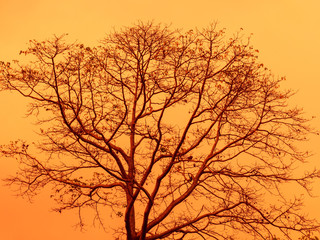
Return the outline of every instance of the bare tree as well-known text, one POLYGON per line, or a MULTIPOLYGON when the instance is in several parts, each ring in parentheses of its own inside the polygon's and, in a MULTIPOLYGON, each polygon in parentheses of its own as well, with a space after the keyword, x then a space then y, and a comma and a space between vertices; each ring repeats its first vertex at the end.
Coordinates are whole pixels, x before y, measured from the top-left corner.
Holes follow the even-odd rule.
POLYGON ((303 173, 293 170, 306 160, 307 153, 296 149, 297 142, 306 141, 306 135, 312 131, 301 113, 301 109, 288 107, 287 102, 293 92, 279 89, 279 84, 284 78, 277 79, 257 59, 257 51, 238 32, 230 38, 213 24, 202 30, 173 30, 169 27, 152 23, 140 23, 108 34, 98 47, 90 48, 78 43, 67 44, 62 36, 41 42, 30 40, 30 47, 21 53, 33 57, 29 64, 1 63, 1 90, 13 90, 32 100, 28 114, 37 116, 41 141, 34 145, 21 141, 2 146, 1 153, 7 156, 19 156, 21 170, 18 174, 6 180, 9 185, 18 185, 22 195, 32 196, 46 186, 52 187, 52 196, 57 202, 56 211, 92 207, 99 221, 103 224, 102 208, 107 207, 124 219, 124 226, 116 232, 117 236, 135 240, 152 239, 231 239, 233 234, 244 232, 256 239, 271 239, 275 231, 288 238, 294 233, 307 234, 318 229, 317 221, 307 219, 300 210, 303 202, 300 195, 285 191, 286 186, 296 185, 309 192, 311 180, 320 176, 318 171, 303 173), (33 146, 40 150, 41 154, 34 154, 33 146))

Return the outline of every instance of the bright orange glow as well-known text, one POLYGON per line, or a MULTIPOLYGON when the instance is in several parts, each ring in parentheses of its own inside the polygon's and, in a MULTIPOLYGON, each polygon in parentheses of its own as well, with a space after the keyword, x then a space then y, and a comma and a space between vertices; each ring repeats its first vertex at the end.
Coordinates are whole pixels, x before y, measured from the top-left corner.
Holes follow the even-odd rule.
MULTIPOLYGON (((220 27, 226 27, 228 33, 232 34, 242 27, 246 36, 253 32, 252 45, 260 51, 260 60, 277 76, 286 76, 287 80, 283 87, 299 90, 297 95, 292 100, 291 104, 303 107, 308 117, 313 118, 312 125, 320 131, 320 77, 319 73, 320 65, 319 57, 320 53, 320 17, 319 12, 320 4, 318 0, 301 1, 295 0, 269 1, 243 0, 216 1, 210 0, 174 0, 153 1, 147 0, 130 0, 114 1, 96 0, 86 1, 82 0, 54 1, 30 0, 0 0, 0 61, 7 61, 18 58, 19 51, 26 48, 26 44, 31 38, 40 40, 48 38, 54 34, 68 33, 70 41, 77 40, 86 44, 93 45, 103 38, 104 34, 115 28, 130 25, 138 20, 153 20, 157 22, 172 24, 173 28, 185 28, 204 27, 211 22, 218 21, 220 27)), ((45 191, 36 198, 33 204, 29 204, 26 199, 16 198, 11 190, 1 184, 0 189, 0 239, 9 240, 48 240, 63 239, 76 240, 92 239, 99 240, 112 238, 111 230, 107 233, 98 228, 88 228, 87 232, 82 233, 72 228, 77 222, 76 213, 62 214, 51 212, 50 209, 53 205, 45 191)), ((1 111, 0 126, 0 144, 17 139, 31 139, 36 138, 30 120, 23 117, 26 105, 23 98, 0 92, 0 107, 1 111)), ((310 159, 310 167, 315 165, 320 169, 320 136, 311 136, 310 142, 301 147, 308 147, 314 154, 310 159)), ((10 174, 14 174, 18 166, 14 161, 6 159, 0 159, 0 177, 4 178, 10 174)), ((305 211, 311 216, 320 219, 319 198, 306 198, 306 204, 305 211)), ((320 196, 320 180, 314 183, 314 194, 320 196)), ((113 224, 118 223, 122 220, 115 219, 113 224)))

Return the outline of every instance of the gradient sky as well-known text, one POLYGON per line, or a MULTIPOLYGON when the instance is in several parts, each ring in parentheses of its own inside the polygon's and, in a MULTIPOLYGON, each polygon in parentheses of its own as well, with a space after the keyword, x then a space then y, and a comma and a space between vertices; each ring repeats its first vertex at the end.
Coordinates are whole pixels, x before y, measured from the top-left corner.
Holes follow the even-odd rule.
MULTIPOLYGON (((164 0, 160 1, 146 0, 50 0, 0 0, 0 60, 10 60, 18 58, 19 51, 25 49, 29 40, 34 39, 42 40, 50 37, 54 34, 69 33, 69 40, 77 40, 86 44, 93 45, 114 27, 128 26, 139 20, 152 20, 163 23, 171 23, 174 28, 181 28, 188 29, 196 27, 204 27, 211 22, 218 21, 220 28, 225 27, 228 33, 233 33, 242 27, 247 35, 253 32, 252 45, 260 51, 259 59, 278 76, 286 76, 287 80, 283 87, 299 90, 297 94, 290 103, 303 107, 308 117, 315 116, 312 125, 320 131, 320 70, 320 0, 314 0, 224 0, 164 0)), ((59 214, 49 211, 52 205, 45 192, 35 199, 32 205, 24 199, 14 197, 12 192, 1 183, 0 190, 0 239, 7 240, 51 240, 55 239, 82 240, 89 239, 102 240, 109 239, 109 235, 98 229, 89 228, 87 232, 83 233, 75 230, 73 226, 77 221, 75 213, 65 214, 59 214)), ((34 127, 29 119, 23 118, 26 104, 25 100, 14 95, 0 92, 0 145, 17 138, 26 139, 31 139, 35 137, 33 131, 34 127)), ((305 145, 315 154, 310 159, 310 167, 314 165, 320 167, 320 136, 312 136, 309 143, 305 145)), ((320 220, 320 198, 306 199, 305 211, 320 220)), ((17 166, 14 162, 7 159, 0 159, 0 178, 15 173, 17 166)), ((320 196, 320 180, 314 184, 314 193, 320 196)))

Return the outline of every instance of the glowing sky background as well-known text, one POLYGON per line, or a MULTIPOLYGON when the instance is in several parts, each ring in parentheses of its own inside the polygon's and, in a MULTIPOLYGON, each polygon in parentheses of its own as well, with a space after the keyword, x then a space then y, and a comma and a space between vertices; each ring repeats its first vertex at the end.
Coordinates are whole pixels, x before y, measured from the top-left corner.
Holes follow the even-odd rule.
MULTIPOLYGON (((259 59, 277 76, 286 76, 287 80, 283 87, 299 90, 291 103, 303 107, 308 117, 315 116, 312 125, 320 131, 320 27, 320 0, 270 0, 266 1, 248 0, 164 0, 160 1, 144 0, 59 0, 52 1, 44 0, 0 0, 0 59, 5 61, 18 58, 19 51, 25 49, 29 40, 34 39, 42 40, 50 37, 54 34, 68 33, 71 41, 77 40, 86 44, 93 46, 115 27, 128 26, 139 20, 153 20, 157 23, 171 23, 173 28, 179 28, 190 29, 196 27, 204 27, 211 22, 218 21, 221 28, 225 27, 228 33, 233 33, 242 27, 246 36, 253 32, 252 45, 260 51, 259 59)), ((0 190, 0 239, 7 240, 38 240, 42 239, 51 240, 55 239, 82 240, 89 239, 102 240, 109 239, 108 235, 100 229, 88 228, 87 232, 83 233, 76 231, 73 226, 77 220, 75 214, 59 214, 50 211, 52 204, 46 194, 42 194, 31 204, 24 199, 14 197, 12 192, 1 183, 0 190)), ((23 118, 25 111, 25 105, 24 100, 14 95, 0 92, 0 144, 19 138, 33 139, 34 135, 30 120, 23 118)), ((312 136, 307 146, 314 154, 310 159, 311 164, 320 167, 320 136, 312 136)), ((305 211, 320 220, 320 198, 306 199, 305 211)), ((17 166, 14 162, 7 159, 0 159, 0 178, 15 173, 17 166)), ((320 196, 320 180, 314 184, 314 193, 320 196)))

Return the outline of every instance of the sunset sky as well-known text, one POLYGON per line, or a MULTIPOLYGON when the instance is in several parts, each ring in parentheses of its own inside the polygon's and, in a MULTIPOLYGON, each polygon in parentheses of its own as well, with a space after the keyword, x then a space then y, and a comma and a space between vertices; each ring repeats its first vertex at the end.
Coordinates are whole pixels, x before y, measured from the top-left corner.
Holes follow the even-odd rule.
MULTIPOLYGON (((312 125, 315 129, 320 130, 320 16, 320 0, 270 0, 266 1, 248 0, 164 0, 160 1, 146 0, 57 0, 53 1, 43 0, 0 0, 0 61, 7 61, 17 59, 19 51, 25 49, 30 39, 45 40, 55 34, 69 33, 68 39, 93 46, 114 28, 131 25, 138 20, 153 20, 157 23, 172 24, 172 28, 180 28, 189 29, 197 27, 201 28, 216 21, 231 34, 243 27, 245 36, 253 33, 252 45, 260 51, 259 59, 277 76, 286 76, 287 80, 282 87, 298 90, 297 94, 290 103, 304 108, 307 117, 313 117, 312 125)), ((99 240, 109 239, 110 233, 105 233, 99 228, 89 228, 84 234, 74 229, 74 225, 77 221, 76 213, 66 214, 53 213, 50 209, 53 205, 45 193, 34 199, 33 204, 28 203, 27 199, 15 198, 14 193, 1 182, 0 189, 0 239, 7 240, 53 240, 57 239, 80 240, 90 239, 99 240)), ((26 104, 23 99, 11 94, 0 92, 0 144, 4 144, 11 140, 18 139, 32 139, 36 136, 33 132, 34 127, 29 119, 24 118, 26 104)), ((320 136, 311 136, 309 143, 302 145, 315 154, 310 158, 310 166, 316 166, 320 169, 320 136)), ((320 198, 306 199, 305 211, 320 221, 320 198)), ((17 166, 13 160, 0 159, 0 179, 16 172, 17 166)), ((314 183, 314 194, 320 196, 320 180, 314 183)))

